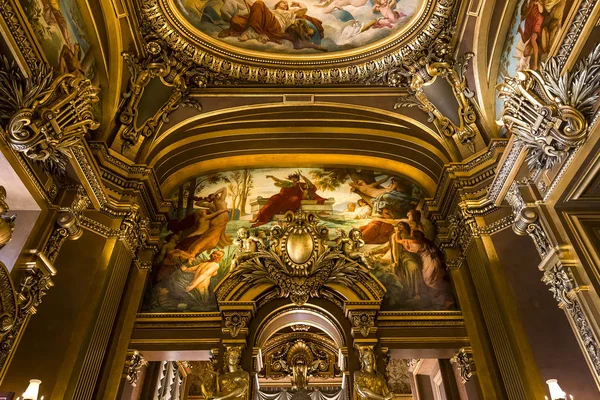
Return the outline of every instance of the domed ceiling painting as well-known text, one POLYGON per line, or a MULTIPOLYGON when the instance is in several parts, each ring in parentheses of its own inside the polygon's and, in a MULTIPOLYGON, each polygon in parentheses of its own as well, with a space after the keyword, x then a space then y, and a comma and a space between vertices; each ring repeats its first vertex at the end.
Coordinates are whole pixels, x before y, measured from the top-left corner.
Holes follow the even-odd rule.
POLYGON ((448 310, 456 307, 442 255, 434 243, 436 233, 433 224, 421 216, 420 209, 424 195, 420 186, 384 172, 347 168, 245 169, 210 174, 197 177, 179 187, 172 195, 176 208, 163 234, 165 244, 156 259, 143 311, 155 312, 174 311, 216 311, 215 289, 226 276, 240 266, 233 256, 252 246, 254 252, 269 251, 272 228, 285 218, 284 213, 302 211, 316 216, 319 225, 327 228, 330 246, 339 246, 360 236, 359 245, 354 254, 386 288, 382 310, 448 310))
POLYGON ((408 25, 423 5, 423 0, 252 0, 174 0, 177 9, 186 21, 190 23, 200 34, 235 47, 261 52, 294 54, 335 52, 361 49, 380 41, 393 38, 408 25))

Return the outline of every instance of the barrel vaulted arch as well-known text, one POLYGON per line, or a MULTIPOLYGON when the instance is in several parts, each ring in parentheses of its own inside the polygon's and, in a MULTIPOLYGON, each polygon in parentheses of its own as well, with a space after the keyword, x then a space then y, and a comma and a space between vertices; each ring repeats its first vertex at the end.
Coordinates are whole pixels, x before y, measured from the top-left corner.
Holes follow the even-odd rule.
POLYGON ((305 105, 266 105, 252 108, 242 107, 198 115, 183 121, 156 137, 144 148, 141 161, 153 167, 166 197, 180 184, 196 175, 213 171, 250 167, 277 166, 281 167, 302 165, 375 167, 402 175, 419 184, 431 195, 445 163, 454 161, 456 157, 455 149, 432 131, 418 122, 400 115, 362 107, 358 108, 330 103, 305 105))

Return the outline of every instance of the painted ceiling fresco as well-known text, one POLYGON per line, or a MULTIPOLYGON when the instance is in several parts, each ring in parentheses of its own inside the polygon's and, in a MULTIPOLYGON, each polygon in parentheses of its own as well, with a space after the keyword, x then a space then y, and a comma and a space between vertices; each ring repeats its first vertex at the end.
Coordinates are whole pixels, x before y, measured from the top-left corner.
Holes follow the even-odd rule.
POLYGON ((318 53, 357 49, 393 36, 405 27, 421 7, 423 0, 304 0, 300 1, 288 0, 175 0, 176 7, 185 19, 201 32, 213 38, 239 48, 269 53, 318 53))
MULTIPOLYGON (((515 76, 517 71, 526 69, 539 70, 541 63, 545 61, 559 43, 563 33, 563 28, 570 18, 570 14, 573 9, 574 0, 519 0, 514 13, 500 62, 500 67, 498 77, 498 84, 502 81, 504 76, 515 76)), ((496 115, 500 115, 503 104, 502 100, 496 99, 496 115)))
POLYGON ((315 214, 334 236, 342 230, 347 232, 354 228, 360 230, 365 244, 361 248, 372 274, 386 287, 383 310, 443 310, 456 308, 442 255, 433 242, 436 233, 433 224, 423 217, 419 210, 423 197, 420 187, 399 177, 375 171, 338 168, 277 169, 245 169, 199 176, 179 187, 172 196, 177 206, 164 232, 165 244, 156 259, 143 308, 147 312, 216 310, 215 287, 236 265, 231 262, 240 242, 237 238, 239 228, 245 228, 257 242, 268 242, 270 229, 288 211, 300 210, 315 214))
POLYGON ((95 74, 95 60, 90 50, 91 46, 86 31, 80 9, 75 0, 22 0, 21 4, 29 22, 50 64, 60 73, 81 73, 92 81, 95 74))

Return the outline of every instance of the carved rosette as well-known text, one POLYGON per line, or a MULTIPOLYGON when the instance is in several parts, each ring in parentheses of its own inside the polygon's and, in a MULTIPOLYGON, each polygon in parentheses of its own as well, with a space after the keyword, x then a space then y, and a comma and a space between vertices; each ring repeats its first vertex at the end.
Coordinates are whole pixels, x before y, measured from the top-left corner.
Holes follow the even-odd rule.
POLYGON ((460 374, 462 383, 467 383, 472 377, 475 371, 475 365, 472 356, 472 348, 461 348, 457 354, 451 359, 451 362, 455 363, 460 374))
POLYGON ((250 311, 224 311, 223 314, 225 327, 229 330, 230 335, 234 338, 237 337, 241 329, 246 328, 251 318, 252 314, 250 311))
POLYGON ((136 350, 132 352, 128 353, 124 368, 124 375, 126 380, 128 384, 135 387, 137 384, 139 378, 139 374, 141 369, 148 364, 142 355, 136 350))
POLYGON ((561 65, 556 58, 551 58, 544 64, 539 72, 530 70, 518 71, 516 77, 506 77, 498 87, 500 98, 505 102, 498 124, 506 127, 511 134, 515 135, 517 141, 523 143, 528 152, 527 161, 530 171, 535 175, 552 168, 563 160, 566 155, 585 141, 588 133, 588 123, 593 115, 594 107, 599 97, 600 77, 595 71, 600 63, 600 46, 597 46, 588 57, 580 61, 572 72, 563 74, 561 65))
POLYGON ((93 103, 97 102, 99 89, 93 86, 89 80, 75 74, 63 74, 56 77, 49 66, 41 65, 27 78, 15 63, 9 63, 4 57, 3 65, 0 69, 0 88, 8 95, 0 97, 0 120, 6 123, 5 135, 8 145, 14 150, 33 160, 43 162, 43 166, 52 172, 64 175, 71 148, 78 145, 87 133, 99 126, 93 114, 93 103))
POLYGON ((349 317, 351 321, 353 327, 359 330, 363 337, 368 337, 370 333, 371 329, 375 324, 376 311, 349 311, 349 317))

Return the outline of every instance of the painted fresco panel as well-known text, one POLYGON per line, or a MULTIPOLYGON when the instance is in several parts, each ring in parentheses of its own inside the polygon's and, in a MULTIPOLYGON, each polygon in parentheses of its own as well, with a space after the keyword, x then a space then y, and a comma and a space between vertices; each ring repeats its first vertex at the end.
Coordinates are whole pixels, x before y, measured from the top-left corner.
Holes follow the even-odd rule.
POLYGON ((419 209, 423 199, 423 193, 420 187, 399 177, 376 171, 338 168, 331 169, 313 168, 289 169, 271 169, 237 170, 196 177, 177 189, 172 196, 177 207, 165 229, 164 238, 165 244, 155 260, 151 281, 146 294, 144 310, 148 312, 216 310, 214 288, 233 267, 232 259, 237 247, 236 236, 240 228, 246 228, 257 240, 268 241, 270 228, 288 211, 302 210, 316 214, 322 223, 328 227, 332 238, 341 230, 360 229, 365 244, 361 249, 373 273, 387 289, 383 308, 389 310, 443 310, 456 308, 442 255, 433 242, 435 231, 433 224, 421 216, 419 209))
POLYGON ((49 63, 59 72, 79 72, 91 79, 95 74, 95 66, 93 57, 90 51, 90 43, 86 33, 81 12, 75 0, 22 0, 21 4, 28 20, 38 40, 49 63))
MULTIPOLYGON (((565 23, 569 20, 568 16, 574 9, 575 0, 520 0, 516 7, 500 62, 498 84, 502 81, 502 76, 515 76, 517 71, 526 69, 539 70, 541 63, 545 61, 556 44, 561 38, 565 23)), ((503 101, 496 99, 496 115, 499 116, 503 105, 503 101)))
POLYGON ((422 4, 422 0, 305 0, 301 1, 275 0, 175 0, 175 4, 183 16, 199 31, 211 37, 236 47, 269 53, 313 53, 332 52, 355 49, 377 42, 393 35, 401 30, 417 12, 422 4))

